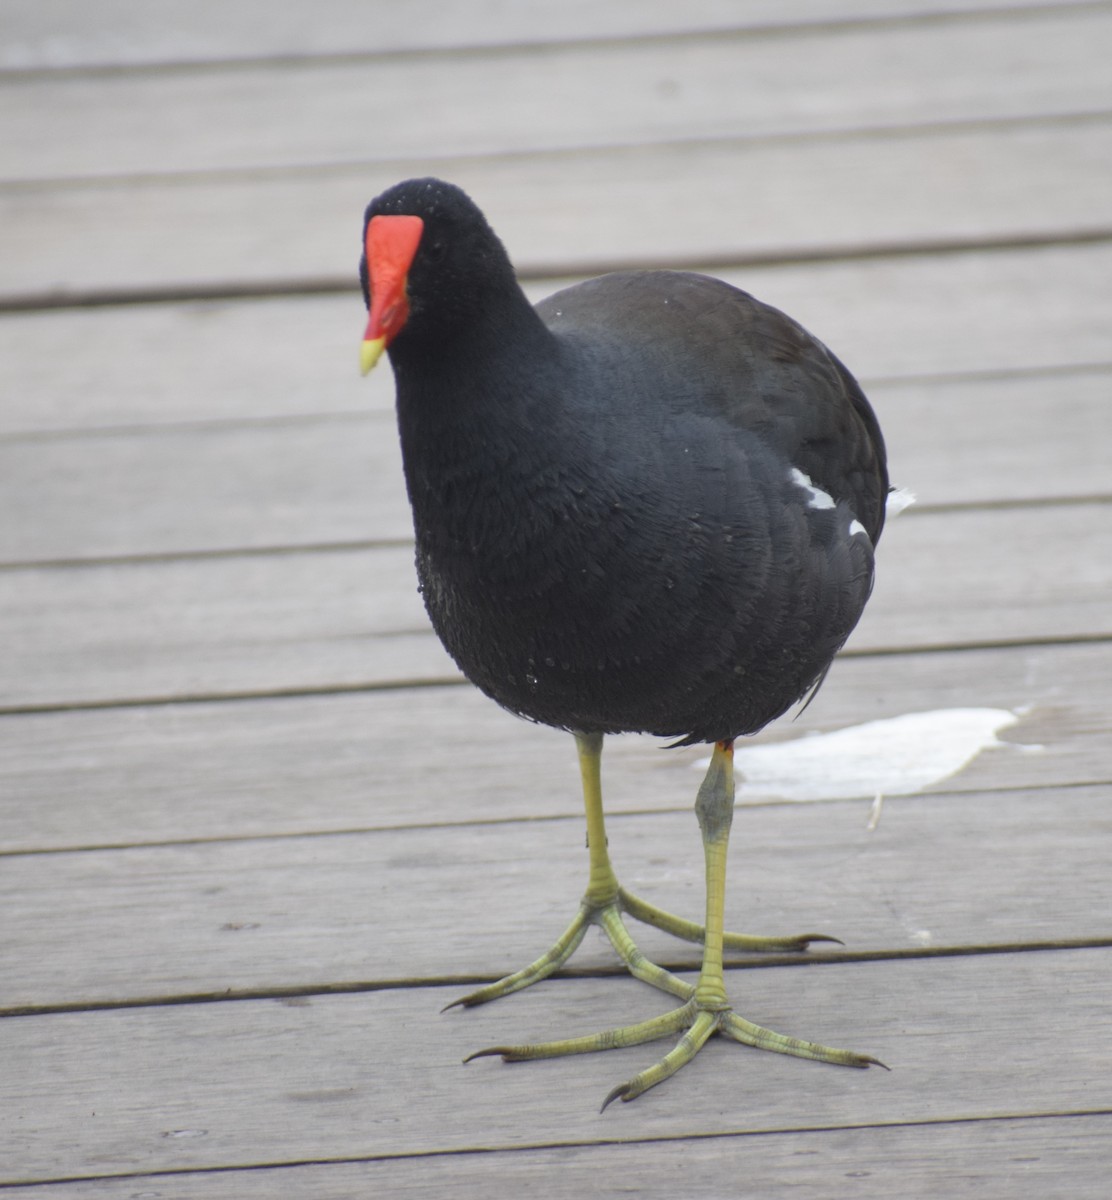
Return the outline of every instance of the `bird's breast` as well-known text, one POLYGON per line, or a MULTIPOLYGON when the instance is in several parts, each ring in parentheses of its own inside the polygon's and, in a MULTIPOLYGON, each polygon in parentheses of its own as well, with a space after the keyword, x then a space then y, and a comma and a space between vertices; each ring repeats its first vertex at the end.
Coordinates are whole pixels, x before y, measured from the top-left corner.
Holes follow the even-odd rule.
POLYGON ((720 738, 758 727, 796 700, 819 675, 856 621, 871 586, 871 547, 853 526, 853 514, 782 466, 758 457, 733 471, 679 448, 679 463, 662 474, 628 462, 619 470, 579 459, 574 469, 523 471, 524 460, 505 461, 502 470, 428 481, 425 496, 415 500, 418 569, 425 602, 436 631, 465 674, 505 707, 545 723, 578 729, 645 730, 668 736, 698 733, 720 738))

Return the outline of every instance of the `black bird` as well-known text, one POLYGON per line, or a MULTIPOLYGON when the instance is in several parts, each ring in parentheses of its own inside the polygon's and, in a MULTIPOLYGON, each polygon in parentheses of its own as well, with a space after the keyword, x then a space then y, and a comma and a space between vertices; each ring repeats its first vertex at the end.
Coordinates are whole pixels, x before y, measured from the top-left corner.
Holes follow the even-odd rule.
POLYGON ((516 280, 508 254, 478 208, 457 186, 420 178, 390 187, 365 210, 361 281, 370 314, 361 356, 365 374, 387 348, 396 380, 398 423, 415 530, 419 584, 434 628, 466 677, 507 710, 574 734, 582 771, 590 864, 589 883, 577 915, 553 947, 529 966, 456 1002, 468 1007, 511 993, 549 975, 569 958, 591 924, 601 926, 632 974, 680 998, 681 1006, 659 1018, 593 1036, 483 1050, 510 1060, 578 1053, 682 1034, 663 1059, 613 1090, 604 1102, 632 1099, 684 1066, 715 1031, 756 1047, 856 1067, 880 1063, 872 1057, 779 1035, 735 1014, 723 987, 723 949, 800 950, 819 937, 757 938, 723 932, 726 850, 734 802, 733 739, 759 730, 817 688, 869 599, 888 490, 884 442, 873 411, 852 375, 824 345, 786 315, 721 281, 691 272, 659 271, 613 273, 560 291, 533 308, 516 280), (609 861, 601 800, 600 759, 604 735, 629 731, 713 746, 710 768, 695 801, 706 857, 707 901, 704 927, 661 911, 621 888, 609 861), (624 926, 623 913, 704 945, 701 973, 694 987, 642 957, 624 926))

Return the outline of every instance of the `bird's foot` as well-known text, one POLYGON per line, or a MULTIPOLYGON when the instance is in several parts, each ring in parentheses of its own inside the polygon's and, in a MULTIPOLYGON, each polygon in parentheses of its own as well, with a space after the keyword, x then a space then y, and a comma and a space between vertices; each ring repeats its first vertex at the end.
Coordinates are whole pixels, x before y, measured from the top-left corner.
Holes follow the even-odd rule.
POLYGON ((602 929, 621 961, 635 977, 668 993, 686 1000, 694 991, 693 987, 665 969, 650 961, 638 948, 627 930, 622 917, 623 902, 627 895, 619 889, 611 899, 601 902, 584 899, 573 921, 550 949, 524 968, 456 1000, 446 1007, 473 1007, 523 989, 549 976, 563 965, 580 945, 589 927, 595 925, 602 929))
POLYGON ((745 1020, 728 1007, 720 1008, 699 1004, 691 987, 692 995, 682 1006, 660 1016, 635 1024, 581 1037, 541 1043, 490 1047, 473 1053, 465 1061, 480 1057, 498 1055, 508 1062, 554 1057, 627 1047, 677 1034, 681 1035, 674 1047, 657 1062, 610 1091, 602 1105, 602 1111, 615 1100, 630 1101, 668 1078, 693 1059, 710 1037, 717 1032, 736 1041, 758 1048, 809 1059, 862 1069, 875 1065, 888 1069, 881 1061, 873 1057, 783 1035, 745 1020))
MULTIPOLYGON (((596 903, 586 896, 574 920, 550 949, 524 968, 454 1001, 445 1008, 473 1007, 523 989, 551 975, 567 962, 580 944, 591 924, 601 928, 624 965, 638 979, 684 1000, 693 995, 694 987, 648 959, 640 950, 626 928, 623 913, 683 940, 703 944, 706 927, 656 907, 619 887, 613 899, 596 903)), ((724 933, 724 949, 746 952, 803 952, 814 941, 841 943, 837 938, 816 933, 771 937, 724 933)))

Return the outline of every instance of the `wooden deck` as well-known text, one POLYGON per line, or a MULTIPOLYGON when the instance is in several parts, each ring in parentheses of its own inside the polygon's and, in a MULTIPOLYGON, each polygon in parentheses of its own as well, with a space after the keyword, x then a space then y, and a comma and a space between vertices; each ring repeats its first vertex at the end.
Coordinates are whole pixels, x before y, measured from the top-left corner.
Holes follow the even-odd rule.
MULTIPOLYGON (((13 0, 0 21, 0 1014, 0 1193, 29 1200, 156 1197, 566 1196, 1107 1198, 1112 1167, 1112 151, 1112 3, 1007 4, 1006 0, 609 0, 515 3, 209 0, 169 5, 13 0), (460 1058, 489 1043, 591 1031, 662 1011, 662 997, 616 972, 607 945, 589 937, 566 975, 484 1010, 438 1012, 469 983, 521 966, 564 926, 583 887, 585 863, 574 752, 567 736, 514 721, 462 683, 428 628, 415 591, 387 368, 363 382, 355 369, 363 316, 353 277, 363 204, 383 185, 429 172, 466 185, 497 227, 533 293, 619 265, 696 265, 787 309, 837 350, 867 386, 889 438, 893 477, 921 500, 886 532, 872 607, 814 706, 761 736, 773 742, 919 710, 990 706, 1020 715, 965 771, 886 805, 870 832, 871 799, 746 803, 735 822, 729 924, 759 932, 823 929, 847 944, 794 959, 737 960, 727 979, 739 1011, 778 1028, 879 1055, 893 1071, 847 1072, 716 1043, 664 1088, 597 1114, 608 1089, 654 1059, 656 1047, 516 1067, 460 1058)), ((605 761, 612 850, 625 883, 658 903, 698 915, 702 864, 692 807, 698 754, 613 738, 605 761)), ((646 932, 645 951, 691 970, 696 954, 646 932)))

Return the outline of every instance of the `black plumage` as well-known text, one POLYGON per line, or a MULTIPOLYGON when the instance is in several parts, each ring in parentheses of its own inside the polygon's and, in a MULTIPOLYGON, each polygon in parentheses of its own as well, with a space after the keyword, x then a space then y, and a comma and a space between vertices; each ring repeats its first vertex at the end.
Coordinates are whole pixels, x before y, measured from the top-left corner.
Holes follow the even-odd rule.
MULTIPOLYGON (((848 371, 823 344, 783 313, 712 277, 673 271, 616 273, 567 288, 533 308, 520 288, 503 246, 473 202, 454 186, 426 178, 399 184, 374 200, 365 213, 362 282, 371 315, 364 352, 368 368, 387 345, 396 380, 398 423, 415 530, 418 577, 433 627, 466 676, 507 710, 576 733, 586 778, 596 769, 602 734, 640 730, 682 743, 714 742, 717 756, 697 806, 706 845, 725 844, 733 798, 731 741, 760 729, 817 687, 869 598, 888 489, 883 438, 869 403, 848 371)), ((601 799, 585 781, 589 829, 594 824, 592 878, 579 921, 604 925, 626 910, 687 937, 678 921, 619 890, 600 841, 601 799)), ((708 898, 704 979, 675 1028, 689 1028, 697 1012, 718 1013, 713 1027, 748 1042, 723 1014, 721 967, 709 947, 724 935, 708 898)), ((553 970, 550 956, 462 1002, 475 1003, 512 991, 553 970)), ((862 1066, 876 1060, 782 1038, 770 1048, 862 1066)), ((760 948, 804 947, 815 935, 771 942, 724 934, 760 948)), ((660 1067, 612 1094, 629 1099, 657 1081, 660 1067)), ((677 995, 687 986, 670 976, 649 980, 677 995)))
POLYGON ((414 515, 419 579, 433 626, 467 677, 506 708, 546 724, 583 731, 642 731, 686 741, 719 741, 758 730, 808 693, 851 631, 868 599, 887 489, 883 443, 875 417, 855 380, 826 348, 787 316, 716 279, 680 272, 617 273, 566 289, 533 308, 517 284, 502 244, 470 201, 453 187, 423 179, 398 186, 371 204, 366 215, 411 211, 425 220, 425 233, 409 274, 410 316, 390 347, 407 484, 414 515), (837 503, 820 509, 790 475, 794 467, 837 503), (855 519, 866 535, 849 533, 855 519))

